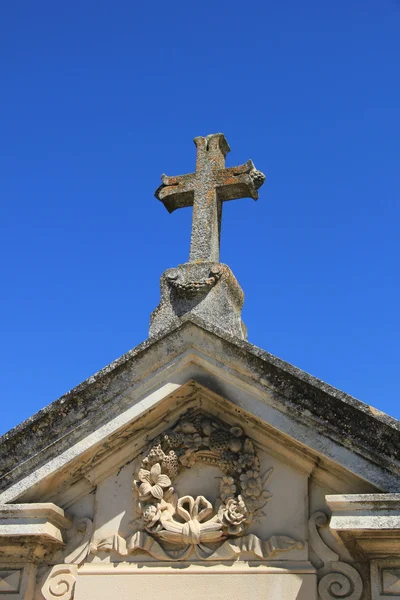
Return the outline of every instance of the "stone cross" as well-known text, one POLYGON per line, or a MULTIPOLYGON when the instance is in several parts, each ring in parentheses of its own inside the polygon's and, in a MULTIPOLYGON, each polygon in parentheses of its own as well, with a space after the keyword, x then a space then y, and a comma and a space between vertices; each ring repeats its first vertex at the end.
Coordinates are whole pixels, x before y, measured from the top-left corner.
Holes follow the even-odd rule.
POLYGON ((230 148, 223 134, 219 133, 193 139, 197 149, 196 171, 189 174, 171 177, 162 174, 162 184, 156 191, 155 195, 165 206, 170 213, 179 208, 193 206, 192 230, 189 262, 202 261, 219 262, 220 238, 222 207, 224 201, 250 197, 257 201, 258 195, 257 189, 265 182, 265 176, 260 172, 256 170, 251 159, 241 166, 225 168, 225 158, 230 148))

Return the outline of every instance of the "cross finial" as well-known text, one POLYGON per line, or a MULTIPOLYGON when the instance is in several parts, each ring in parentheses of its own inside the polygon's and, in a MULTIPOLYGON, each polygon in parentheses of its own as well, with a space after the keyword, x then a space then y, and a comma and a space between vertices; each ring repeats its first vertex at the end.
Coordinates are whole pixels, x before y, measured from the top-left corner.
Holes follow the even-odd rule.
POLYGON ((225 158, 230 149, 223 133, 219 133, 193 139, 197 149, 196 171, 189 174, 171 177, 162 174, 162 184, 156 191, 155 196, 161 200, 169 212, 185 207, 193 206, 193 214, 190 253, 190 262, 205 261, 219 261, 221 220, 222 214, 222 203, 226 201, 248 197, 258 200, 258 188, 265 182, 265 177, 261 172, 256 170, 251 159, 241 166, 225 168, 225 158))

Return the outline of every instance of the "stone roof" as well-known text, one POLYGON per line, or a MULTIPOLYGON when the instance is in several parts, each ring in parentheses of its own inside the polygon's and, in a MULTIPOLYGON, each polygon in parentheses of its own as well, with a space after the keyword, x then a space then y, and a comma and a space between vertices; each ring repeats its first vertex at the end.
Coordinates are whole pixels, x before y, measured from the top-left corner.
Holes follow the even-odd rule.
MULTIPOLYGON (((400 422, 384 413, 365 404, 246 341, 235 338, 192 315, 186 315, 176 325, 139 345, 4 435, 0 439, 0 493, 53 456, 65 451, 93 429, 106 422, 115 414, 123 409, 123 390, 132 389, 141 382, 174 364, 179 357, 193 349, 223 365, 243 372, 243 380, 268 392, 269 400, 277 410, 349 450, 369 461, 391 477, 374 483, 384 491, 392 492, 400 470, 400 422)), ((228 394, 216 377, 204 374, 199 383, 223 395, 228 394)))

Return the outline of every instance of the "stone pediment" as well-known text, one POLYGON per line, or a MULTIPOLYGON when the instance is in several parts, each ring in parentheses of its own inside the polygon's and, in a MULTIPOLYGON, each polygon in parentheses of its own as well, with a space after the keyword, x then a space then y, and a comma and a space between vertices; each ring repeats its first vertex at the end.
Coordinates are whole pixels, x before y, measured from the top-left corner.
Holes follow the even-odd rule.
POLYGON ((400 448, 398 440, 398 423, 385 415, 374 413, 365 405, 245 342, 241 342, 209 330, 202 324, 188 321, 157 339, 148 341, 106 368, 5 436, 0 441, 0 463, 2 467, 0 502, 59 500, 64 486, 69 490, 60 505, 68 506, 68 494, 73 498, 76 485, 89 492, 94 485, 98 474, 113 468, 114 461, 120 465, 137 451, 166 421, 174 421, 191 407, 207 407, 218 419, 244 419, 256 434, 285 450, 289 448, 298 456, 307 456, 320 474, 335 473, 337 480, 349 478, 360 482, 357 490, 397 492, 400 448), (111 454, 115 457, 108 463, 106 459, 111 454))
POLYGON ((267 506, 272 498, 268 483, 276 470, 277 478, 274 486, 279 498, 290 480, 292 487, 292 509, 306 491, 307 474, 297 471, 268 454, 247 436, 243 427, 215 417, 202 409, 191 408, 176 421, 170 421, 168 426, 147 442, 138 455, 113 472, 97 480, 94 492, 94 505, 87 495, 75 500, 68 512, 76 518, 84 505, 86 518, 78 520, 76 529, 90 530, 90 536, 76 545, 77 532, 72 529, 73 551, 67 549, 64 558, 67 562, 76 562, 77 556, 90 555, 104 560, 109 555, 112 561, 130 560, 185 561, 223 561, 235 559, 243 554, 264 560, 289 551, 296 558, 307 559, 306 542, 307 519, 282 515, 278 503, 275 508, 275 518, 266 520, 267 506), (274 531, 276 527, 287 530, 283 535, 274 531), (297 538, 287 535, 290 530, 297 538))
MULTIPOLYGON (((62 600, 71 600, 76 581, 80 581, 77 600, 88 593, 84 583, 101 575, 106 583, 116 567, 135 573, 138 565, 163 569, 178 562, 189 569, 204 564, 229 564, 248 565, 251 573, 258 563, 268 573, 296 573, 302 586, 295 600, 315 598, 315 575, 329 587, 333 570, 350 582, 351 600, 360 600, 364 584, 345 544, 352 545, 352 525, 342 515, 335 495, 341 494, 349 506, 355 506, 352 494, 373 494, 378 491, 395 492, 398 484, 397 431, 395 422, 384 416, 372 414, 366 406, 244 342, 237 342, 190 319, 177 328, 135 349, 4 437, 0 446, 4 466, 1 498, 5 517, 2 535, 10 541, 13 526, 38 539, 39 546, 47 546, 47 566, 38 572, 42 578, 40 599, 59 597, 58 586, 72 582, 62 600), (374 430, 380 446, 370 440, 361 426, 374 430), (326 531, 331 510, 335 513, 333 533, 326 531)), ((378 548, 381 540, 377 537, 362 543, 378 548)), ((10 555, 15 551, 15 536, 9 543, 10 555)), ((10 571, 6 585, 18 575, 10 571)))

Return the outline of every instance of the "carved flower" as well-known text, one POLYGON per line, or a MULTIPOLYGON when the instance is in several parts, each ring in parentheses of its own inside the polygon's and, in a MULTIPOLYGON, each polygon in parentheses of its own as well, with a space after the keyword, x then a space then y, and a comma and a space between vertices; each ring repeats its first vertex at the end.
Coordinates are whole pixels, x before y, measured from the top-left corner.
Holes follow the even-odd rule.
POLYGON ((144 507, 142 518, 146 528, 150 528, 154 526, 159 520, 161 515, 161 511, 153 504, 149 504, 144 507))
POLYGON ((256 499, 260 497, 262 493, 262 480, 258 471, 254 470, 249 470, 244 474, 240 475, 241 486, 243 491, 244 496, 254 499, 256 499))
POLYGON ((228 471, 235 470, 235 466, 237 463, 237 454, 234 453, 229 451, 225 451, 221 453, 220 466, 223 471, 228 471))
POLYGON ((138 474, 140 482, 142 482, 139 487, 139 494, 142 496, 146 496, 150 494, 160 501, 163 497, 163 488, 169 487, 171 484, 170 478, 166 475, 161 473, 161 467, 159 462, 152 466, 150 471, 146 469, 140 469, 138 474))
POLYGON ((239 454, 237 461, 238 466, 242 469, 248 468, 252 466, 254 462, 255 456, 254 454, 248 453, 242 453, 244 454, 239 454))
POLYGON ((227 476, 229 477, 223 477, 221 481, 220 488, 220 494, 221 500, 225 502, 228 498, 232 498, 235 495, 236 491, 236 486, 233 477, 227 476))
POLYGON ((251 497, 246 496, 245 498, 246 506, 249 512, 256 513, 264 507, 272 496, 268 491, 263 491, 257 498, 251 497))
POLYGON ((188 434, 184 436, 184 446, 189 450, 193 451, 197 451, 200 447, 202 444, 202 438, 199 433, 195 433, 193 434, 188 434))
POLYGON ((232 535, 236 535, 242 532, 244 528, 248 515, 248 511, 242 497, 239 494, 238 498, 231 498, 227 500, 225 508, 222 513, 222 522, 227 528, 228 533, 232 535))

